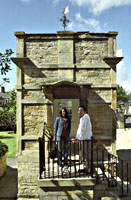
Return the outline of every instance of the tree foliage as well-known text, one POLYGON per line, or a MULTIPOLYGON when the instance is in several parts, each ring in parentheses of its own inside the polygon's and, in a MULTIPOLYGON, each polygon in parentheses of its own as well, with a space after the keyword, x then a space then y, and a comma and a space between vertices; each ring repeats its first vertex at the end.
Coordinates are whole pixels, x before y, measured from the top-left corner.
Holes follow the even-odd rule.
POLYGON ((16 93, 14 88, 13 90, 12 90, 8 93, 9 97, 9 101, 6 103, 1 102, 3 103, 1 103, 0 116, 0 125, 1 127, 10 128, 14 131, 15 131, 16 127, 16 93))
MULTIPOLYGON (((0 74, 2 75, 6 75, 7 71, 8 73, 10 69, 11 71, 11 65, 10 67, 11 61, 11 57, 10 59, 11 55, 15 52, 12 51, 12 49, 7 49, 6 48, 5 53, 0 53, 0 74)), ((0 84, 1 87, 5 82, 9 82, 9 79, 7 78, 3 78, 3 83, 0 84)))
POLYGON ((7 153, 5 152, 8 152, 8 146, 0 141, 0 158, 7 153))
POLYGON ((122 89, 124 88, 118 85, 117 88, 117 102, 121 103, 119 102, 127 103, 125 102, 129 102, 128 101, 131 97, 131 93, 126 92, 126 90, 122 89))

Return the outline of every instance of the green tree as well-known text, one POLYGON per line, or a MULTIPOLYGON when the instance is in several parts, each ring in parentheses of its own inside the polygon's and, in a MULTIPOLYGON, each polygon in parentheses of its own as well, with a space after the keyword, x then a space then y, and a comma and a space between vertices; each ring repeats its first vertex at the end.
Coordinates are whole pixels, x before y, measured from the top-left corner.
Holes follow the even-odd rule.
POLYGON ((124 88, 118 85, 117 88, 117 106, 119 107, 121 103, 125 103, 129 101, 128 100, 131 98, 131 93, 126 92, 126 91, 127 90, 123 89, 124 88))
POLYGON ((123 102, 128 102, 129 98, 131 97, 131 93, 126 92, 126 90, 122 89, 124 88, 118 85, 117 88, 117 101, 120 102, 120 101, 123 102))
POLYGON ((0 126, 6 127, 7 128, 11 128, 14 132, 16 128, 16 93, 14 88, 13 90, 12 90, 8 93, 9 97, 9 101, 6 103, 1 102, 0 117, 0 126))
MULTIPOLYGON (((13 53, 12 49, 7 49, 6 48, 5 53, 0 53, 0 74, 2 75, 6 75, 7 71, 8 73, 10 69, 11 71, 11 64, 10 66, 11 62, 11 57, 10 59, 11 56, 14 52, 13 53)), ((7 78, 3 78, 3 83, 0 84, 1 87, 5 82, 9 82, 9 79, 7 78)))

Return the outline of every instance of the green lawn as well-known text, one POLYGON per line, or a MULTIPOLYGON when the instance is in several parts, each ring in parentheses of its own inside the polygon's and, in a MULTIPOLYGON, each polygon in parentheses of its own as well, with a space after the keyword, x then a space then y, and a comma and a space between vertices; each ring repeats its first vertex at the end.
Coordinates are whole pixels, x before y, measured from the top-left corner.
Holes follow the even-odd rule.
POLYGON ((4 132, 0 132, 0 139, 3 143, 7 144, 8 148, 8 151, 6 155, 8 156, 6 157, 16 157, 16 149, 17 149, 16 145, 17 147, 16 142, 16 134, 15 134, 11 131, 6 131, 4 132))

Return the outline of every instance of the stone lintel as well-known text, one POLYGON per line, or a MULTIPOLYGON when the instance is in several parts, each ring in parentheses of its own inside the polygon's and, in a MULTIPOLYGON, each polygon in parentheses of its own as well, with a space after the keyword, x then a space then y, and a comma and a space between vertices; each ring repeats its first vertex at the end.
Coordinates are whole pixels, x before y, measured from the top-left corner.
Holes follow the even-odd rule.
POLYGON ((69 86, 80 87, 84 86, 82 87, 87 86, 91 86, 91 83, 81 82, 76 82, 64 80, 63 81, 51 82, 49 83, 47 82, 43 84, 42 88, 45 89, 45 87, 54 87, 63 86, 67 86, 68 87, 69 86))
POLYGON ((103 59, 108 65, 112 65, 115 66, 124 58, 122 57, 106 57, 103 59))
POLYGON ((69 187, 84 186, 94 186, 96 181, 95 182, 95 178, 67 178, 69 179, 64 178, 62 179, 39 179, 38 182, 38 186, 43 188, 50 187, 69 187))
POLYGON ((110 69, 110 66, 108 64, 104 63, 97 63, 97 65, 95 64, 88 63, 86 64, 78 64, 74 65, 76 66, 76 69, 110 69))
POLYGON ((106 133, 103 135, 99 135, 98 133, 94 133, 94 137, 93 135, 94 140, 99 140, 97 141, 104 140, 112 140, 113 138, 111 134, 110 136, 108 132, 106 135, 106 133))
POLYGON ((18 138, 22 140, 33 141, 38 141, 38 138, 42 136, 40 135, 36 135, 38 136, 32 135, 28 135, 30 136, 22 136, 18 138))
POLYGON ((24 104, 39 104, 50 105, 48 104, 52 105, 52 102, 48 99, 39 99, 35 98, 37 99, 22 99, 21 103, 24 104))
POLYGON ((15 89, 16 87, 16 90, 20 90, 24 89, 29 90, 41 90, 41 85, 30 85, 32 86, 28 85, 30 86, 24 84, 23 86, 21 85, 16 85, 15 89))
POLYGON ((68 86, 71 85, 69 86, 81 87, 88 86, 95 89, 99 88, 100 89, 115 89, 117 88, 117 84, 116 83, 110 84, 95 84, 84 82, 77 82, 63 81, 60 81, 56 82, 48 82, 42 83, 39 85, 28 85, 30 86, 26 85, 20 86, 21 85, 16 85, 16 90, 20 90, 24 89, 29 90, 40 90, 45 88, 46 87, 54 87, 62 85, 64 86, 64 85, 68 86))
POLYGON ((31 84, 33 85, 24 84, 23 87, 23 89, 30 90, 41 90, 42 88, 42 86, 40 85, 35 85, 31 84))
POLYGON ((96 88, 105 89, 109 89, 107 88, 112 89, 110 88, 115 89, 117 88, 117 84, 115 83, 111 84, 93 84, 92 83, 91 88, 96 88))

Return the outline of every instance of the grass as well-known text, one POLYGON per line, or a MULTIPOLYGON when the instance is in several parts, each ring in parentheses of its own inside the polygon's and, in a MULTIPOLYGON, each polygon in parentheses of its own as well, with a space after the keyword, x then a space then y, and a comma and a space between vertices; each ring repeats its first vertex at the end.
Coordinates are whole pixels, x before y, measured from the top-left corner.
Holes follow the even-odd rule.
POLYGON ((17 149, 16 145, 17 147, 16 142, 16 134, 15 134, 11 131, 6 131, 4 132, 0 132, 0 141, 1 141, 7 145, 8 147, 8 151, 6 155, 7 155, 7 157, 11 158, 12 157, 16 157, 16 149, 17 149))

